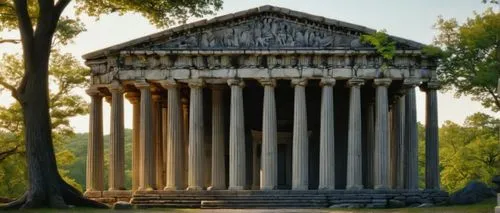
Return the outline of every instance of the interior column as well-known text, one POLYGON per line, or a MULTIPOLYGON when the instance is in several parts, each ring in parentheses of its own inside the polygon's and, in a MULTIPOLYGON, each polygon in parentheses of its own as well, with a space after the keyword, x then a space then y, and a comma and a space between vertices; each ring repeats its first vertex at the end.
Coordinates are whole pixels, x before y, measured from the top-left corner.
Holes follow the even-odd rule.
POLYGON ((223 90, 227 86, 219 85, 214 85, 211 87, 212 93, 212 156, 211 186, 209 190, 219 190, 226 189, 225 166, 225 156, 224 123, 224 115, 223 90))

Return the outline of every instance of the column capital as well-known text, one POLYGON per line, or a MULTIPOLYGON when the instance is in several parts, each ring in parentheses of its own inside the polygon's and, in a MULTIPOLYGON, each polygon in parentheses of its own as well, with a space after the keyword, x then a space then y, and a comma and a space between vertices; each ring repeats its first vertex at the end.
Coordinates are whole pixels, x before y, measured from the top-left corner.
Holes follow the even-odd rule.
POLYGON ((161 93, 153 93, 152 95, 152 99, 154 102, 158 102, 162 100, 162 96, 161 93))
POLYGON ((348 80, 346 86, 349 87, 359 87, 363 85, 364 85, 364 80, 360 78, 352 78, 348 80))
POLYGON ((138 92, 128 92, 125 94, 125 98, 127 98, 131 104, 135 104, 139 103, 140 99, 140 93, 138 92))
POLYGON ((92 87, 88 88, 87 90, 85 90, 88 95, 93 97, 96 96, 103 96, 103 94, 99 91, 97 87, 92 87))
POLYGON ((431 90, 437 90, 441 88, 441 83, 436 80, 433 80, 426 82, 421 85, 420 86, 421 91, 425 91, 424 92, 431 90))
POLYGON ((112 96, 104 96, 104 98, 107 103, 111 104, 112 100, 112 96))
POLYGON ((205 81, 202 79, 192 79, 188 81, 188 86, 191 88, 203 88, 205 85, 205 81))
POLYGON ((412 88, 419 85, 420 84, 420 80, 416 78, 406 78, 408 79, 404 79, 403 83, 403 87, 406 88, 412 88))
POLYGON ((291 79, 291 82, 292 86, 300 86, 304 87, 307 86, 308 82, 309 81, 305 78, 293 78, 295 79, 291 79))
POLYGON ((393 79, 387 78, 377 78, 379 79, 374 79, 374 83, 373 81, 374 86, 380 86, 387 87, 391 84, 392 80, 393 79))
POLYGON ((119 81, 113 80, 115 81, 111 81, 113 82, 106 87, 111 91, 109 92, 120 92, 120 93, 124 91, 123 88, 123 87, 119 81))
POLYGON ((336 79, 332 78, 322 78, 319 84, 321 87, 326 86, 335 86, 336 82, 336 79))
POLYGON ((227 81, 228 85, 231 86, 235 86, 244 87, 245 85, 244 81, 240 79, 230 79, 228 80, 227 81))
POLYGON ((263 86, 266 87, 264 86, 268 86, 275 87, 276 85, 276 80, 274 79, 264 78, 266 79, 259 79, 259 83, 263 86))
POLYGON ((134 86, 137 88, 142 90, 143 89, 149 89, 151 85, 147 82, 144 80, 140 80, 142 81, 138 81, 134 82, 134 86))
POLYGON ((168 79, 166 80, 162 80, 158 82, 164 89, 177 88, 179 85, 176 80, 172 79, 168 79))

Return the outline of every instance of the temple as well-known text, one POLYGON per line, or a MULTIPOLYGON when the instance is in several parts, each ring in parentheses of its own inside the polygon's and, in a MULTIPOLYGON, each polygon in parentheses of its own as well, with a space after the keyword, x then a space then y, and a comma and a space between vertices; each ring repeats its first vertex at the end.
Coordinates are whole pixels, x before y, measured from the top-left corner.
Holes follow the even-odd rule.
POLYGON ((407 205, 443 202, 448 194, 440 191, 439 178, 437 91, 439 87, 435 64, 422 53, 423 44, 393 36, 389 37, 397 44, 394 59, 386 64, 375 48, 360 41, 360 36, 376 32, 369 28, 274 6, 264 6, 183 25, 84 55, 85 62, 91 69, 90 88, 86 91, 91 98, 85 196, 105 202, 124 200, 146 207, 163 206, 218 208, 233 207, 324 207, 337 204, 359 204, 363 207, 387 207, 391 200, 398 200, 407 205), (418 88, 426 95, 425 146, 425 177, 418 176, 418 139, 415 96, 418 88), (132 188, 125 189, 124 114, 124 102, 126 98, 133 107, 132 169, 132 188), (104 185, 103 119, 111 120, 108 183, 104 185), (102 118, 103 99, 111 105, 111 118, 102 118), (425 178, 424 188, 419 187, 419 178, 425 178))

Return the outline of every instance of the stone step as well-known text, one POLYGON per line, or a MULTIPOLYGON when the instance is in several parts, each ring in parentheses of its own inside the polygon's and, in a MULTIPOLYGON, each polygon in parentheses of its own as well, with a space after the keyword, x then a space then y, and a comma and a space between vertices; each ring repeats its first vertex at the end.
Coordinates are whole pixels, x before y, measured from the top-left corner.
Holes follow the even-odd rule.
POLYGON ((275 203, 271 202, 261 203, 255 203, 235 202, 213 201, 202 201, 201 204, 201 208, 323 208, 328 207, 328 203, 323 202, 321 203, 299 203, 293 202, 275 203))
POLYGON ((136 208, 142 209, 149 208, 201 208, 201 204, 200 203, 194 204, 177 204, 173 203, 175 204, 135 204, 136 208))

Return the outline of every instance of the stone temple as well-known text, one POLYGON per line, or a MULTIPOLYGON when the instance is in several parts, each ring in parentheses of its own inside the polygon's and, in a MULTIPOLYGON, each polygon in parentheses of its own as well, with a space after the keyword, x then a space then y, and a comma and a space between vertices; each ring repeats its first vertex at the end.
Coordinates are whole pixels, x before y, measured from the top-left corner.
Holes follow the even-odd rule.
POLYGON ((360 35, 375 33, 374 29, 273 6, 263 6, 243 11, 183 25, 87 54, 83 57, 91 70, 91 85, 87 92, 91 97, 90 120, 86 178, 86 196, 103 202, 128 201, 142 207, 197 207, 208 208, 269 207, 320 207, 354 205, 358 207, 386 207, 395 203, 399 205, 412 205, 443 202, 448 195, 440 190, 438 160, 437 90, 439 86, 434 63, 422 54, 423 44, 392 36, 397 48, 395 58, 385 67, 375 48, 360 41, 360 35), (425 146, 425 178, 418 175, 418 139, 415 96, 418 86, 426 95, 425 146), (125 189, 124 114, 124 97, 133 105, 132 172, 132 188, 125 189), (107 187, 104 182, 103 119, 111 119, 111 128, 107 187), (102 118, 103 97, 111 105, 111 118, 102 118), (425 186, 419 186, 419 179, 425 179, 425 186))

